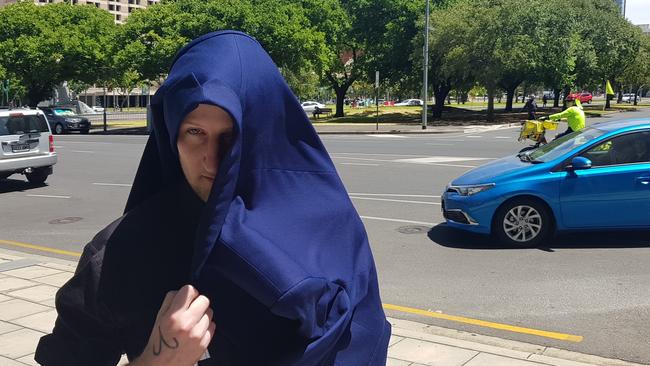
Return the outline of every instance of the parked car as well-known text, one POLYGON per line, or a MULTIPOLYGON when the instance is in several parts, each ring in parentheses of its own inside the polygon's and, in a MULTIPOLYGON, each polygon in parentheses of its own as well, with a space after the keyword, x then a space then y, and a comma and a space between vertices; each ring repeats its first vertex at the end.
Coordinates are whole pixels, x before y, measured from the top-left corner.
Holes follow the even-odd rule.
POLYGON ((79 116, 70 108, 58 107, 39 107, 45 114, 52 130, 56 134, 60 134, 67 133, 71 131, 78 131, 83 134, 88 134, 90 127, 90 123, 87 118, 79 116))
MULTIPOLYGON (((633 103, 635 98, 635 94, 633 93, 624 93, 622 97, 622 102, 629 103, 633 103)), ((640 102, 641 100, 640 96, 637 96, 637 102, 640 102)))
POLYGON ((93 106, 92 109, 95 113, 100 113, 104 112, 104 108, 100 106, 93 106))
POLYGON ((325 108, 327 107, 323 104, 319 103, 315 101, 306 101, 301 104, 301 105, 306 114, 308 114, 313 113, 313 112, 316 107, 321 108, 325 108))
POLYGON ((442 208, 447 224, 451 227, 482 234, 493 234, 505 243, 517 246, 534 246, 540 244, 555 231, 629 229, 650 229, 650 119, 635 119, 596 124, 583 130, 569 134, 535 150, 503 158, 474 169, 454 180, 446 187, 442 197, 442 208))
POLYGON ((591 103, 591 102, 593 98, 592 94, 587 92, 584 92, 580 93, 572 93, 567 96, 566 100, 571 101, 575 100, 576 99, 580 100, 581 103, 591 103))
POLYGON ((42 185, 53 171, 53 167, 57 162, 57 155, 54 149, 54 142, 52 134, 44 113, 38 110, 24 109, 0 109, 0 179, 4 179, 13 174, 24 174, 29 182, 42 185))
POLYGON ((393 104, 396 106, 421 106, 424 104, 422 100, 418 99, 406 99, 406 100, 393 104))

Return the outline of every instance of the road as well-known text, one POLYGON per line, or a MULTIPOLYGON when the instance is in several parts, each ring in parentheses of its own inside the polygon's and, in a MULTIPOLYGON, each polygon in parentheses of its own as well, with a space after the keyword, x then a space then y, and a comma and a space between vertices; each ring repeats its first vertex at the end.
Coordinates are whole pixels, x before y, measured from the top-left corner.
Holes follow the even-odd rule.
MULTIPOLYGON (((523 146, 516 142, 517 128, 436 135, 323 135, 323 140, 367 229, 378 268, 383 303, 405 307, 401 310, 387 310, 389 315, 456 329, 602 356, 650 364, 650 241, 641 234, 618 234, 610 233, 562 235, 540 249, 516 249, 503 247, 489 238, 456 232, 443 225, 438 196, 449 181, 475 166, 518 150, 523 146), (529 329, 581 336, 581 342, 569 341, 522 333, 519 328, 498 329, 476 325, 476 320, 529 329), (412 314, 414 309, 428 310, 441 316, 434 317, 412 314), (450 320, 449 315, 467 318, 450 320)), ((121 214, 144 146, 145 136, 93 136, 67 135, 56 137, 55 144, 61 158, 46 186, 34 187, 26 184, 19 175, 0 183, 3 217, 0 223, 0 240, 31 244, 78 253, 95 233, 121 214)), ((615 117, 650 117, 648 112, 619 114, 615 117)), ((17 250, 13 245, 0 242, 0 246, 17 250)), ((44 254, 71 258, 64 254, 44 254)))

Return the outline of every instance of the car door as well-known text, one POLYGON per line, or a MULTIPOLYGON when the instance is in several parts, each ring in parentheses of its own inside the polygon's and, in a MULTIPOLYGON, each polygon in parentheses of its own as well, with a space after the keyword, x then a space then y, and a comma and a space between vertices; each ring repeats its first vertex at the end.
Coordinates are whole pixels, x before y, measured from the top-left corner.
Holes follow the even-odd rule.
POLYGON ((650 131, 640 131, 621 135, 591 147, 578 155, 592 160, 592 168, 567 173, 561 183, 560 192, 560 202, 563 222, 567 228, 630 228, 650 226, 650 131))

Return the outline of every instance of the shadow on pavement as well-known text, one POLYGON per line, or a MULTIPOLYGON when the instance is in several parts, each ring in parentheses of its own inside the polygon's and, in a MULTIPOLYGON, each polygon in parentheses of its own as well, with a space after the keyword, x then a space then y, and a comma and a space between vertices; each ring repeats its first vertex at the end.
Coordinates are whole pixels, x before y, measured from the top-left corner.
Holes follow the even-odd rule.
POLYGON ((47 186, 47 184, 33 184, 23 179, 0 179, 0 193, 21 192, 32 189, 39 188, 47 186))
MULTIPOLYGON (((562 233, 542 244, 537 249, 553 253, 554 249, 583 249, 616 248, 637 248, 650 247, 650 230, 639 231, 599 231, 562 233)), ((497 249, 525 249, 502 244, 490 236, 475 234, 454 229, 449 227, 444 223, 434 226, 428 233, 429 239, 442 246, 451 248, 492 250, 497 249)))
POLYGON ((146 127, 135 127, 131 128, 118 128, 108 129, 106 132, 101 129, 95 129, 90 131, 90 134, 97 135, 148 135, 149 133, 146 127))

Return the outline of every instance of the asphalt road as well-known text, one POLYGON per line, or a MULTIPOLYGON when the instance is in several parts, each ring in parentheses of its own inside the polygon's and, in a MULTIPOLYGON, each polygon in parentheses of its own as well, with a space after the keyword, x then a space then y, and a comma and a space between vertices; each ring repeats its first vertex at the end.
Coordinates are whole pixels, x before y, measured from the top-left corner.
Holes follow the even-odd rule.
MULTIPOLYGON (((390 310, 389 315, 445 327, 603 356, 650 364, 650 242, 647 233, 626 234, 604 233, 562 235, 540 249, 516 249, 503 247, 489 238, 454 231, 443 225, 438 197, 447 183, 472 167, 519 150, 523 145, 516 142, 517 128, 435 135, 326 135, 322 137, 367 228, 378 268, 383 303, 520 327, 583 336, 582 342, 572 342, 390 310)), ((29 186, 19 175, 0 183, 0 199, 3 215, 0 221, 0 239, 79 252, 95 233, 121 214, 144 146, 145 136, 93 136, 67 135, 54 138, 60 161, 44 187, 29 186)), ((615 115, 619 117, 650 117, 648 111, 615 115)), ((3 247, 18 249, 1 243, 3 247)))

